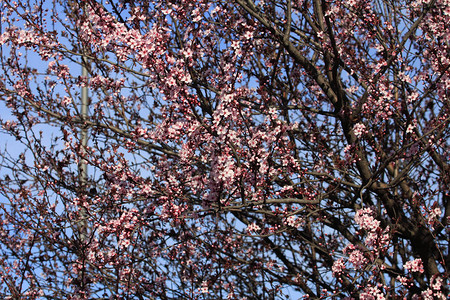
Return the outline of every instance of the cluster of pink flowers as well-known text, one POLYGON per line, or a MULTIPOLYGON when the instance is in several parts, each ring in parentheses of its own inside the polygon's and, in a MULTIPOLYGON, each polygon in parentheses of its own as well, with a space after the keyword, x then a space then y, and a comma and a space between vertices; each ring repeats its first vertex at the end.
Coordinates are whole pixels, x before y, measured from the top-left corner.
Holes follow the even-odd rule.
POLYGON ((340 258, 334 262, 332 268, 333 276, 338 277, 342 275, 346 268, 345 263, 343 258, 340 258))
POLYGON ((414 260, 406 262, 404 265, 404 268, 410 272, 416 272, 423 273, 424 271, 423 264, 421 259, 414 259, 414 260))
POLYGON ((365 300, 383 300, 387 299, 383 292, 377 287, 371 286, 369 284, 369 286, 365 288, 363 292, 360 294, 360 298, 358 299, 365 300))
POLYGON ((353 129, 354 133, 357 138, 359 138, 364 134, 367 132, 365 125, 361 123, 359 123, 355 125, 353 129))
POLYGON ((428 224, 432 225, 433 227, 437 222, 438 224, 439 217, 440 217, 442 213, 441 209, 437 206, 433 208, 432 208, 429 213, 427 220, 428 224))
POLYGON ((380 228, 380 222, 374 218, 375 211, 371 208, 365 208, 358 211, 355 215, 355 221, 361 228, 367 232, 367 236, 365 240, 365 245, 372 248, 375 253, 384 250, 388 245, 390 240, 390 236, 389 231, 390 230, 389 226, 384 229, 380 228))
MULTIPOLYGON (((356 223, 367 235, 363 245, 348 244, 343 250, 343 254, 347 255, 347 257, 337 259, 333 264, 332 268, 333 276, 340 279, 345 273, 350 271, 357 273, 363 273, 370 270, 375 271, 376 259, 379 253, 386 250, 390 240, 389 227, 383 230, 380 226, 381 222, 375 219, 375 213, 374 209, 367 207, 356 212, 354 219, 356 223), (348 261, 349 265, 346 264, 348 261)), ((369 285, 363 292, 361 295, 361 299, 385 299, 382 286, 373 286, 369 285)), ((381 270, 384 266, 380 266, 381 270)))
POLYGON ((284 224, 291 227, 298 228, 302 227, 304 224, 305 223, 303 219, 295 216, 290 216, 285 219, 284 224))
POLYGON ((414 295, 413 298, 415 300, 423 299, 424 300, 435 300, 435 299, 439 300, 443 300, 448 299, 448 295, 446 296, 442 290, 443 286, 443 279, 440 277, 433 277, 431 280, 430 284, 430 288, 429 288, 421 293, 421 297, 417 296, 419 295, 414 295))
POLYGON ((354 218, 355 222, 359 225, 361 229, 363 229, 367 231, 373 231, 380 227, 380 221, 376 220, 373 216, 374 215, 374 211, 370 208, 365 208, 357 211, 354 218))
POLYGON ((368 261, 364 256, 364 254, 359 250, 356 249, 352 251, 351 252, 348 258, 348 263, 349 261, 352 265, 353 264, 355 270, 359 270, 365 267, 368 261))
POLYGON ((261 228, 255 223, 253 223, 247 226, 247 230, 249 233, 256 232, 258 232, 261 228))
MULTIPOLYGON (((444 128, 449 117, 444 108, 450 86, 448 44, 448 0, 436 0, 436 8, 422 9, 429 0, 415 0, 412 11, 406 3, 394 24, 368 0, 329 0, 321 13, 299 0, 290 9, 294 27, 283 31, 283 41, 294 47, 281 47, 277 27, 283 24, 283 2, 279 2, 268 24, 260 23, 271 8, 268 1, 258 1, 246 8, 231 1, 158 1, 146 7, 121 1, 117 8, 107 1, 82 5, 70 2, 67 22, 53 10, 47 10, 48 21, 63 23, 50 32, 46 22, 25 11, 28 1, 4 2, 2 10, 6 28, 1 28, 0 42, 11 55, 2 54, 3 83, 0 90, 10 99, 6 101, 17 121, 1 121, 2 129, 21 134, 25 127, 34 135, 34 123, 53 124, 64 133, 55 140, 55 153, 65 160, 44 159, 45 136, 25 139, 36 160, 33 165, 11 159, 10 170, 20 173, 1 188, 19 181, 23 171, 35 184, 25 183, 18 194, 15 189, 2 193, 16 195, 23 203, 17 207, 17 217, 37 218, 38 222, 22 222, 10 217, 12 227, 50 236, 56 247, 36 237, 29 261, 38 261, 32 252, 42 247, 90 260, 91 272, 109 284, 137 286, 144 276, 156 286, 175 285, 189 278, 189 292, 204 298, 214 298, 230 285, 229 298, 236 283, 236 297, 245 297, 250 287, 260 292, 260 278, 273 287, 279 284, 324 298, 347 283, 343 293, 360 293, 362 299, 386 299, 385 293, 409 289, 423 278, 432 282, 419 298, 441 298, 445 278, 424 274, 430 262, 413 257, 418 251, 410 232, 423 229, 423 240, 436 249, 447 242, 438 227, 442 213, 439 203, 428 206, 440 191, 426 192, 439 175, 445 183, 444 168, 434 168, 432 160, 447 155, 444 128), (79 116, 77 92, 80 87, 88 87, 92 103, 87 123, 79 116), (37 71, 20 57, 32 58, 23 49, 50 62, 37 71), (73 61, 88 56, 89 76, 78 77, 73 61), (359 198, 357 184, 369 181, 370 201, 359 198), (84 221, 90 232, 89 244, 75 232, 84 221), (80 181, 75 169, 89 162, 88 179, 80 181), (251 270, 244 274, 254 277, 249 286, 240 284, 238 272, 251 270), (386 193, 398 193, 406 197, 394 197, 395 207, 387 207, 386 193), (80 133, 89 128, 89 148, 80 143, 80 133), (410 21, 423 12, 423 22, 410 31, 410 21), (85 194, 84 184, 98 184, 99 192, 85 194), (94 269, 111 264, 118 270, 102 273, 94 269), (312 28, 320 14, 328 25, 312 28), (47 207, 46 197, 64 202, 47 207), (418 32, 404 38, 405 44, 397 45, 398 36, 418 32), (425 194, 421 197, 409 196, 411 190, 425 194), (325 279, 331 272, 335 278, 331 284, 325 279), (423 48, 420 59, 412 52, 423 48), (59 137, 66 148, 58 151, 59 137), (298 276, 292 282, 292 270, 298 270, 298 276), (333 64, 345 73, 333 72, 333 64), (408 165, 407 159, 423 163, 408 165), (316 292, 305 289, 317 284, 316 292), (394 173, 409 175, 395 179, 394 173), (370 202, 375 206, 357 209, 370 202), (58 235, 80 243, 67 242, 58 235)), ((58 264, 73 266, 73 274, 84 274, 85 261, 55 255, 58 264)), ((12 233, 2 229, 0 236, 7 247, 24 248, 12 233)), ((142 288, 152 297, 155 290, 142 284, 142 288)), ((445 269, 444 263, 436 257, 437 270, 445 269)))

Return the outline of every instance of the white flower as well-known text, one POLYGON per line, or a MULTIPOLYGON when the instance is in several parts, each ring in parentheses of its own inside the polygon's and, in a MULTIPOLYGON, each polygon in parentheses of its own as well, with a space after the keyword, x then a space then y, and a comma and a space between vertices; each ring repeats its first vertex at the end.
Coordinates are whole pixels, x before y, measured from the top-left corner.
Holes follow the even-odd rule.
POLYGON ((415 125, 413 124, 409 124, 406 130, 406 133, 413 133, 414 131, 415 125))

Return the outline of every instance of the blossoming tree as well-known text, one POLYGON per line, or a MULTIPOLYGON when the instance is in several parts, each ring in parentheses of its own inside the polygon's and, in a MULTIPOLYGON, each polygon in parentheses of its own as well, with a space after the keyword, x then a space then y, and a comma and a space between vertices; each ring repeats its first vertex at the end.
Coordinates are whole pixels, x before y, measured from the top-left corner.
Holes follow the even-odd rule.
POLYGON ((450 101, 450 2, 446 0, 303 0, 269 1, 235 0, 93 1, 3 1, 1 5, 1 75, 0 92, 2 146, 0 154, 0 296, 11 299, 296 299, 300 298, 397 299, 445 299, 448 294, 450 197, 449 137, 450 101), (80 110, 80 89, 89 89, 89 112, 87 117, 80 110), (87 166, 87 177, 79 175, 82 166, 87 166), (80 76, 82 63, 89 76, 80 76), (88 143, 81 141, 87 131, 88 143))

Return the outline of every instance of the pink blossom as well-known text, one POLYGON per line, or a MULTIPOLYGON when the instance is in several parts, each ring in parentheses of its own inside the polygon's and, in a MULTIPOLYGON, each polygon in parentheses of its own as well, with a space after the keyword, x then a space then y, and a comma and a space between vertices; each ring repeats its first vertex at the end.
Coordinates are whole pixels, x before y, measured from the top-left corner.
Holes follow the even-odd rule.
POLYGON ((430 287, 434 290, 438 291, 441 290, 442 285, 443 281, 444 280, 440 277, 436 277, 432 279, 430 287))
POLYGON ((410 272, 418 272, 423 273, 424 271, 422 261, 419 257, 419 259, 415 259, 411 261, 409 261, 404 264, 404 268, 410 272))
POLYGON ((373 217, 374 211, 370 208, 363 208, 365 209, 358 210, 355 216, 355 222, 363 229, 369 231, 375 231, 378 227, 379 229, 380 222, 373 217))
POLYGON ((302 225, 303 227, 304 221, 302 219, 295 216, 290 216, 288 217, 287 217, 284 223, 289 226, 291 227, 300 228, 302 225))
POLYGON ((251 233, 252 232, 256 232, 260 230, 261 228, 255 223, 253 223, 247 226, 247 231, 251 233))
POLYGON ((364 124, 360 123, 359 123, 355 125, 353 129, 354 133, 357 138, 360 138, 363 134, 367 133, 366 126, 364 124))
POLYGON ((332 271, 334 276, 340 276, 344 272, 346 268, 345 263, 343 258, 340 258, 334 262, 332 267, 332 271))
POLYGON ((379 288, 371 286, 369 286, 364 289, 364 290, 365 291, 360 294, 360 299, 365 300, 382 300, 387 299, 384 295, 379 289, 379 288))
POLYGON ((423 300, 434 300, 433 293, 434 292, 430 289, 426 289, 428 290, 423 291, 421 294, 423 300))
POLYGON ((358 250, 353 250, 355 251, 352 251, 348 259, 349 262, 353 264, 354 268, 358 270, 359 269, 363 268, 367 263, 368 260, 365 258, 362 252, 358 250))
POLYGON ((398 276, 397 279, 401 284, 408 287, 410 284, 411 280, 409 278, 402 276, 398 276))
MULTIPOLYGON (((113 1, 49 1, 48 5, 35 0, 3 0, 1 29, 0 140, 6 139, 0 150, 0 233, 3 294, 37 296, 41 288, 45 296, 70 294, 69 299, 90 299, 110 292, 112 285, 121 298, 156 298, 176 292, 178 298, 283 298, 295 290, 312 298, 344 298, 359 295, 364 299, 404 298, 443 298, 447 274, 424 274, 425 262, 415 257, 425 248, 436 249, 449 243, 441 224, 444 213, 440 200, 447 191, 448 176, 442 162, 449 161, 448 126, 450 7, 447 0, 403 2, 397 14, 372 0, 326 0, 326 6, 302 0, 288 1, 221 1, 113 1), (89 91, 88 115, 84 117, 79 104, 81 87, 89 91), (82 59, 87 63, 88 75, 79 76, 82 59), (410 295, 413 286, 422 287, 415 295, 410 295), (424 238, 417 243, 416 231, 424 238)), ((446 270, 445 260, 433 255, 428 258, 438 272, 446 270)))
POLYGON ((427 219, 428 224, 432 224, 436 223, 436 220, 440 220, 439 219, 442 213, 441 209, 437 206, 433 208, 432 208, 427 219))

